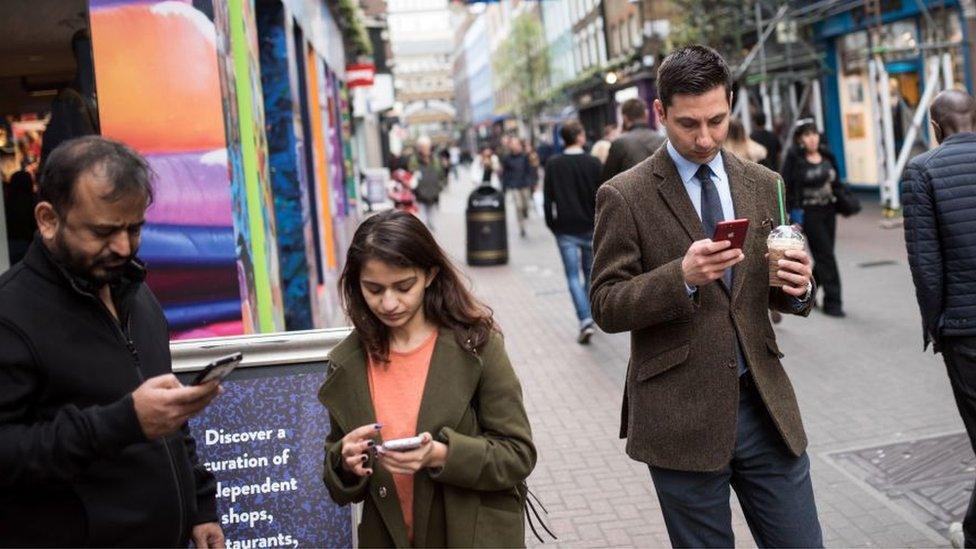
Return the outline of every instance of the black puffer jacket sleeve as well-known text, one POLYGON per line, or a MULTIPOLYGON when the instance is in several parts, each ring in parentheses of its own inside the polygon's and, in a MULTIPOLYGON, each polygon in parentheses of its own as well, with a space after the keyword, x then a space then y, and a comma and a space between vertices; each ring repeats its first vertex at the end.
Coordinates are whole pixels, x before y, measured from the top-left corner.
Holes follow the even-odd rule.
POLYGON ((940 326, 944 308, 944 258, 939 236, 939 227, 933 189, 929 175, 921 163, 912 162, 906 168, 901 179, 905 236, 910 267, 923 323, 924 337, 923 347, 934 341, 937 346, 940 326))

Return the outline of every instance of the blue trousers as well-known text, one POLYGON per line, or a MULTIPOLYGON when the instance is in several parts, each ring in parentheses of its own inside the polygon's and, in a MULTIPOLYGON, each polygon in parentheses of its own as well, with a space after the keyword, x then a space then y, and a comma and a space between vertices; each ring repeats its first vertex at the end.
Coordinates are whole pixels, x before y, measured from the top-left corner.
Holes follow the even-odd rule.
POLYGON ((588 298, 593 259, 592 234, 573 235, 556 233, 556 238, 577 317, 581 324, 592 321, 590 305, 588 298))
POLYGON ((651 467, 651 474, 660 502, 671 542, 674 547, 734 547, 730 502, 730 488, 735 491, 754 539, 759 547, 799 547, 818 548, 823 546, 822 535, 814 499, 807 454, 795 457, 788 451, 751 380, 751 373, 742 376, 737 425, 737 437, 731 461, 723 470, 706 473, 677 471, 651 467))

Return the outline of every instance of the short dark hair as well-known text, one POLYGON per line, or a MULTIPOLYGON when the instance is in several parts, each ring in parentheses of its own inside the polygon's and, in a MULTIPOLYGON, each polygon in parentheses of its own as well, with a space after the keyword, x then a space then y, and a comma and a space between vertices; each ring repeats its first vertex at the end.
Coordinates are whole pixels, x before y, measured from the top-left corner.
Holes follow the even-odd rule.
POLYGON ((730 96, 732 89, 732 80, 729 68, 723 57, 713 49, 702 45, 692 45, 677 49, 667 56, 658 69, 657 77, 658 95, 665 108, 669 107, 674 96, 680 94, 700 95, 710 91, 719 86, 725 86, 726 95, 730 96))
POLYGON ((99 170, 98 175, 110 182, 114 190, 106 197, 111 202, 138 191, 146 196, 148 205, 152 203, 154 196, 152 185, 152 172, 146 160, 134 150, 120 142, 93 135, 68 140, 58 145, 45 160, 38 183, 38 200, 50 202, 62 216, 74 203, 74 189, 80 176, 93 170, 99 170))
POLYGON ((564 123, 560 129, 560 135, 566 146, 571 146, 575 144, 578 138, 578 136, 584 132, 584 130, 581 124, 578 120, 573 119, 564 123))
POLYGON ((802 145, 802 139, 803 135, 814 133, 819 134, 819 130, 814 121, 801 119, 801 120, 797 125, 793 137, 793 141, 796 146, 801 147, 802 145))
POLYGON ((766 122, 766 117, 764 112, 760 111, 753 116, 754 123, 757 127, 761 127, 765 126, 766 122))
POLYGON ((639 98, 631 98, 624 102, 621 107, 621 114, 626 121, 631 122, 636 122, 645 119, 648 114, 645 102, 639 98))

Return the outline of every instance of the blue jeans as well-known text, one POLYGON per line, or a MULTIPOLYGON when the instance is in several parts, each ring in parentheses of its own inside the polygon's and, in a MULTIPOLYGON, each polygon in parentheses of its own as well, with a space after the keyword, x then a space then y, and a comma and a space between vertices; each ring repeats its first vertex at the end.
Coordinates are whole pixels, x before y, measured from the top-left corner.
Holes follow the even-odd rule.
POLYGON ((737 421, 737 436, 730 463, 717 472, 687 472, 651 467, 650 471, 659 499, 671 542, 674 547, 734 547, 730 505, 730 488, 735 490, 747 522, 758 547, 824 547, 809 471, 809 459, 806 453, 796 457, 789 453, 751 380, 751 374, 743 375, 737 421))
POLYGON ((582 325, 592 321, 590 305, 588 297, 593 260, 592 234, 573 235, 556 233, 555 235, 564 267, 566 277, 578 319, 582 325))

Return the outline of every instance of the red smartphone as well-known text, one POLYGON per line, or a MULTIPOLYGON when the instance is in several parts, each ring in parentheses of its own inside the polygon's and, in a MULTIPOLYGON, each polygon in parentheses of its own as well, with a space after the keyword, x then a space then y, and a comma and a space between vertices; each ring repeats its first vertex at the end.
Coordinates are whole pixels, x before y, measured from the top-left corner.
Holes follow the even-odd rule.
POLYGON ((718 223, 712 238, 713 242, 726 241, 730 241, 731 245, 729 249, 741 249, 744 243, 749 223, 749 219, 735 219, 737 220, 723 221, 718 223))

